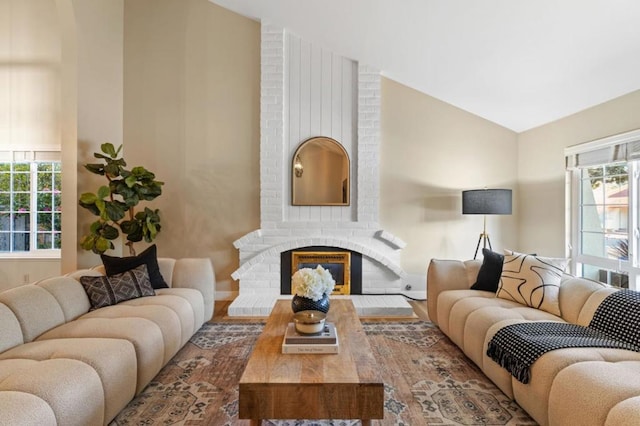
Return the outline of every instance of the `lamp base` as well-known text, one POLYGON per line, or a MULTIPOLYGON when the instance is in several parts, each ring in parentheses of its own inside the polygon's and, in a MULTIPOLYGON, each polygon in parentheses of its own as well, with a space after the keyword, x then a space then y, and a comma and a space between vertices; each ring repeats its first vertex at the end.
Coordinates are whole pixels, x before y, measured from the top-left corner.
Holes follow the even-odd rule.
POLYGON ((486 248, 488 242, 489 248, 491 251, 492 249, 490 239, 488 234, 484 232, 479 235, 479 237, 478 242, 476 248, 473 259, 475 260, 477 256, 481 241, 484 240, 484 242, 483 247, 486 248))

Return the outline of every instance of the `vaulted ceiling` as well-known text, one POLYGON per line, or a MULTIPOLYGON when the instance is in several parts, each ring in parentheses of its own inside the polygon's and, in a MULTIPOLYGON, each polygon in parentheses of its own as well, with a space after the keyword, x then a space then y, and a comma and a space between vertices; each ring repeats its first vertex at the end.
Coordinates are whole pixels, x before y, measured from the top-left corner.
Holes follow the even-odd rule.
POLYGON ((515 131, 519 132, 533 128, 640 89, 640 1, 636 0, 209 0, 250 18, 279 25, 312 42, 317 43, 335 52, 380 69, 382 75, 515 131))

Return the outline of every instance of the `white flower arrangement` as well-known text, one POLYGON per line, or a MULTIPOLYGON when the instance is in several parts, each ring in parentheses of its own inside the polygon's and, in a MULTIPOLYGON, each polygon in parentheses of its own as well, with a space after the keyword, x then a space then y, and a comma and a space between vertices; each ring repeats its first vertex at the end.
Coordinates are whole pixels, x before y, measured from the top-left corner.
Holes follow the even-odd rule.
POLYGON ((323 298, 324 294, 329 294, 334 290, 335 282, 330 272, 325 269, 319 264, 316 269, 306 268, 302 268, 295 272, 292 278, 292 287, 295 294, 301 297, 305 297, 317 301, 323 298))

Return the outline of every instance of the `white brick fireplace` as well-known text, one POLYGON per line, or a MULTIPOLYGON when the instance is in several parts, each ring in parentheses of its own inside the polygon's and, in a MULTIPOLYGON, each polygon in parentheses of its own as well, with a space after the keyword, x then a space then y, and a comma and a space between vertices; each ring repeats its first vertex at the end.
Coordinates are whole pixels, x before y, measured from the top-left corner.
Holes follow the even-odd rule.
POLYGON ((281 298, 281 252, 311 246, 325 246, 351 250, 362 254, 362 296, 351 296, 361 314, 382 314, 404 315, 411 312, 411 307, 401 295, 408 278, 400 265, 400 252, 406 243, 381 229, 379 222, 380 75, 377 70, 313 45, 278 27, 263 23, 261 47, 261 95, 260 188, 261 227, 233 242, 240 254, 240 266, 231 276, 239 282, 239 294, 229 307, 229 316, 263 316, 269 313, 276 299, 281 298), (349 206, 292 206, 291 201, 291 169, 293 153, 301 142, 313 136, 328 136, 341 143, 350 157, 351 173, 351 200, 349 206))

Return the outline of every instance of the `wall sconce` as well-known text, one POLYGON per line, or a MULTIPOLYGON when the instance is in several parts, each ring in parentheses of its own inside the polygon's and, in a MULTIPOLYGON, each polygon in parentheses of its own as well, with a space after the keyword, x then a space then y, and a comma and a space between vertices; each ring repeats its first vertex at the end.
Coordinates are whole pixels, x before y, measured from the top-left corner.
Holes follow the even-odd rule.
POLYGON ((295 176, 299 178, 302 177, 303 173, 303 166, 301 162, 301 159, 299 155, 295 156, 294 167, 295 176))

